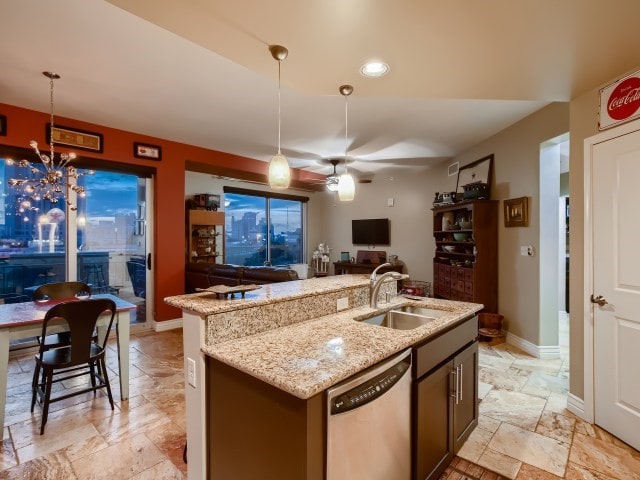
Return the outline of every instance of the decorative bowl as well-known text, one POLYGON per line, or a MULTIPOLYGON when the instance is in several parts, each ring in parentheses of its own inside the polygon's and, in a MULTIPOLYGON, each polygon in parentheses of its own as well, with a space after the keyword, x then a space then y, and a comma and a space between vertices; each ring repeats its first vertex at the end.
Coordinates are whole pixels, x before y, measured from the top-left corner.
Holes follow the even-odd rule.
POLYGON ((461 241, 459 242, 468 241, 470 237, 468 233, 453 233, 453 238, 454 236, 455 241, 461 241))
POLYGON ((451 245, 443 245, 442 248, 445 252, 451 253, 455 252, 456 247, 451 245))

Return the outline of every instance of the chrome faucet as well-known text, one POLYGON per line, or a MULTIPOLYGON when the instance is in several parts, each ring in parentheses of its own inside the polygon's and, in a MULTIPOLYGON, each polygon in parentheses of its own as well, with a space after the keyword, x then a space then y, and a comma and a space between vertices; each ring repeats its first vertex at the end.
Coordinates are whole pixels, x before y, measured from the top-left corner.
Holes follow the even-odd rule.
POLYGON ((390 277, 396 280, 400 280, 409 278, 409 275, 393 271, 386 272, 378 277, 377 273, 379 269, 386 267, 391 267, 391 263, 385 263, 380 265, 371 273, 370 278, 370 306, 373 308, 378 308, 378 299, 379 291, 381 286, 384 282, 384 280, 390 277))

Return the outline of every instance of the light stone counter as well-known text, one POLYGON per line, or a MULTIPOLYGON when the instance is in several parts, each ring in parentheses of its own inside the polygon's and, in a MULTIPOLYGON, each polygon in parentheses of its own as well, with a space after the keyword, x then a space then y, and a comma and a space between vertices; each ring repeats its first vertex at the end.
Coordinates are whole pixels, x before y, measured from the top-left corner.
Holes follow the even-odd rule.
POLYGON ((369 307, 361 307, 282 327, 254 335, 204 347, 203 351, 210 356, 295 396, 302 399, 307 399, 350 376, 453 325, 459 321, 479 311, 483 305, 432 299, 417 302, 398 297, 390 304, 383 305, 381 309, 375 310, 369 307), (410 330, 399 330, 373 325, 353 320, 371 317, 378 312, 403 304, 414 304, 445 311, 444 315, 426 325, 410 330))
POLYGON ((261 285, 261 289, 246 292, 244 299, 237 293, 235 299, 218 299, 214 293, 204 292, 168 297, 164 299, 165 303, 181 309, 198 313, 201 317, 253 307, 267 305, 305 297, 323 295, 328 293, 341 292, 359 287, 369 287, 369 275, 337 275, 309 279, 261 285))

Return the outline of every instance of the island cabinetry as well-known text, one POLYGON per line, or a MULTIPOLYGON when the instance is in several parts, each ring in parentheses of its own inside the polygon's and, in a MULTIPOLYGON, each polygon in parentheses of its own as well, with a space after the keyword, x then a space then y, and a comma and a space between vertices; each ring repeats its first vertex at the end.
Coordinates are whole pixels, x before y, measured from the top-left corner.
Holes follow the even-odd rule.
POLYGON ((187 262, 192 261, 204 261, 212 263, 223 263, 224 255, 224 224, 225 220, 223 212, 203 210, 188 210, 188 217, 187 233, 188 245, 188 255, 187 262))
POLYGON ((324 476, 325 443, 323 414, 324 391, 306 400, 298 398, 214 359, 207 357, 207 428, 209 439, 207 470, 209 480, 247 479, 310 480, 322 480, 324 476))
POLYGON ((497 312, 498 304, 498 262, 498 230, 497 201, 485 200, 476 200, 433 208, 433 231, 436 247, 434 258, 434 297, 439 298, 484 304, 486 312, 497 312))
POLYGON ((477 369, 478 365, 477 318, 474 316, 456 327, 435 338, 413 348, 413 371, 414 379, 412 391, 413 428, 412 435, 413 442, 412 469, 414 480, 438 479, 478 423, 477 387, 478 383, 477 369))

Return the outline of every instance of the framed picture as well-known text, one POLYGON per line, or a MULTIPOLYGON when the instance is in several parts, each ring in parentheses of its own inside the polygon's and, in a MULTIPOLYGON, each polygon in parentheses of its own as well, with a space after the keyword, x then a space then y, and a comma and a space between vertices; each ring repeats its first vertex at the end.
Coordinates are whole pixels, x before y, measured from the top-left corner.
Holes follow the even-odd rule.
POLYGON ((7 117, 4 115, 0 115, 0 136, 6 136, 7 134, 7 117))
POLYGON ((519 197, 521 198, 509 199, 504 200, 504 217, 505 227, 528 227, 528 197, 519 197))
POLYGON ((134 142, 134 157, 155 160, 161 160, 161 147, 159 146, 134 142))
POLYGON ((350 252, 341 251, 341 261, 344 262, 350 262, 350 252))
POLYGON ((53 133, 51 130, 51 125, 49 122, 46 126, 46 142, 49 143, 52 134, 54 143, 60 145, 64 145, 78 149, 86 150, 101 153, 103 152, 103 138, 102 134, 63 126, 53 126, 53 133))
POLYGON ((458 175, 459 171, 459 162, 456 162, 448 166, 448 176, 451 176, 458 175))

